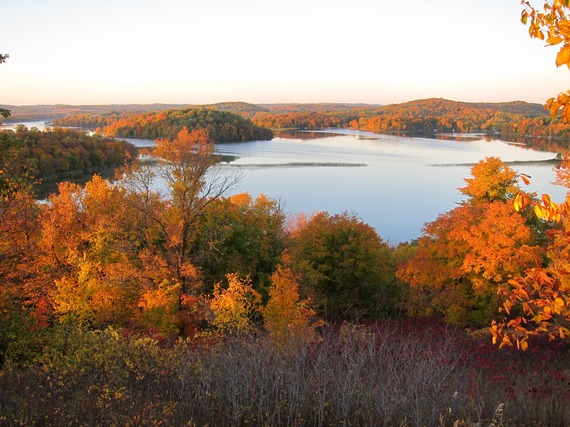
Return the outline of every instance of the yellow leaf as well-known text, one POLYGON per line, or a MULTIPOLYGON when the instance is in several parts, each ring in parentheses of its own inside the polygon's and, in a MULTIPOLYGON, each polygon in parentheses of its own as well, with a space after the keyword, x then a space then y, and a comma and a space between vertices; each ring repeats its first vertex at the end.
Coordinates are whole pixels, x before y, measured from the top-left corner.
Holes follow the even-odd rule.
POLYGON ((563 40, 563 38, 556 36, 552 34, 549 34, 549 36, 546 41, 550 45, 556 45, 562 42, 563 40))
POLYGON ((558 314, 560 314, 564 308, 565 307, 565 303, 563 299, 559 297, 554 300, 554 312, 558 314))
POLYGON ((538 205, 535 205, 534 208, 535 215, 539 218, 543 219, 542 218, 544 217, 542 208, 538 205))
POLYGON ((517 196, 514 201, 514 208, 516 212, 519 212, 521 209, 521 202, 519 198, 519 196, 517 196))
POLYGON ((570 46, 569 46, 564 45, 560 50, 557 55, 556 62, 556 64, 558 67, 562 65, 567 64, 570 62, 570 46))
POLYGON ((550 104, 549 111, 550 109, 550 113, 553 118, 556 117, 556 116, 561 105, 560 104, 558 101, 554 101, 550 104))
POLYGON ((524 341, 521 341, 520 345, 522 350, 525 351, 528 349, 528 342, 526 340, 522 340, 524 341))

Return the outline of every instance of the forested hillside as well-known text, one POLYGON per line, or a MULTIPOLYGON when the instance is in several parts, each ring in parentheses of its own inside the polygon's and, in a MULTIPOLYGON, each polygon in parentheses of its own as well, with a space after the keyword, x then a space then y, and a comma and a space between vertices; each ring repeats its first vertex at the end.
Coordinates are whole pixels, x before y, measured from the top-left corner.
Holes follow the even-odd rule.
POLYGON ((89 127, 102 126, 99 131, 107 135, 118 137, 154 138, 175 138, 179 131, 184 127, 191 130, 201 128, 207 130, 212 138, 217 142, 231 142, 272 139, 273 134, 270 130, 254 125, 251 121, 233 113, 211 109, 195 109, 191 108, 182 110, 169 110, 157 113, 152 112, 136 114, 127 113, 104 115, 83 115, 73 116, 54 121, 56 125, 75 126, 85 126, 89 127))

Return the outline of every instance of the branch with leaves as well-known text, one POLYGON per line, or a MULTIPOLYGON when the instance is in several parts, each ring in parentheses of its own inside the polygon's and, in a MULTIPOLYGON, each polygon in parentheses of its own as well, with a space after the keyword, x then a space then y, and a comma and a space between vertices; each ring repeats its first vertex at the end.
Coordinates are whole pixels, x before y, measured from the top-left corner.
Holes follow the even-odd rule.
MULTIPOLYGON (((501 322, 492 322, 491 329, 494 343, 499 343, 499 347, 516 345, 518 349, 526 350, 528 346, 528 338, 533 335, 546 334, 552 339, 564 339, 570 337, 570 195, 561 203, 553 202, 547 193, 537 200, 527 193, 520 192, 514 200, 514 210, 521 212, 528 210, 533 211, 535 216, 548 225, 546 254, 547 258, 545 265, 528 269, 523 276, 508 281, 508 286, 500 288, 498 293, 506 299, 500 309, 506 315, 501 322)), ((562 171, 558 173, 560 182, 567 167, 563 166, 562 171)))
MULTIPOLYGON (((522 1, 524 8, 521 14, 521 19, 522 23, 529 26, 529 33, 530 37, 545 41, 548 46, 560 46, 556 59, 556 63, 557 67, 565 65, 570 69, 570 20, 569 16, 570 8, 570 0, 549 0, 544 3, 542 12, 532 6, 529 1, 522 1)), ((556 97, 551 98, 546 102, 545 109, 549 110, 554 119, 560 111, 563 122, 570 123, 570 91, 566 92, 562 92, 556 97)))
MULTIPOLYGON (((0 116, 6 118, 10 116, 10 110, 2 108, 0 108, 0 116)), ((0 54, 0 64, 3 63, 5 63, 9 56, 8 54, 0 54)))

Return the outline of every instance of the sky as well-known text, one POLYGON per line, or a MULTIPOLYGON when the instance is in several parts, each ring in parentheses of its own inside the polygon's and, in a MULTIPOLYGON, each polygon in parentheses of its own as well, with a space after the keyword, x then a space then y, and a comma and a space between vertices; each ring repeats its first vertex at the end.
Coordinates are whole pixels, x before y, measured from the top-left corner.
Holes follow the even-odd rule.
POLYGON ((0 53, 11 55, 6 63, 0 65, 0 105, 173 103, 184 104, 204 104, 229 101, 260 103, 325 102, 387 104, 433 97, 470 102, 498 102, 518 100, 543 103, 546 99, 570 88, 570 70, 555 66, 556 49, 528 36, 527 28, 520 23, 520 0, 195 0, 12 0, 0 4, 0 53))

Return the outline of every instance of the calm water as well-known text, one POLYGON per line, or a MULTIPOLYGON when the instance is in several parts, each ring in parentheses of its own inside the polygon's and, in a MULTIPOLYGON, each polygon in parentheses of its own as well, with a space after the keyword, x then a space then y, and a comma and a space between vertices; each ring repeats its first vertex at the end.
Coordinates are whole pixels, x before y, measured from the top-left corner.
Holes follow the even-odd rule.
MULTIPOLYGON (((376 229, 383 238, 393 244, 419 237, 424 223, 434 220, 438 215, 455 207, 463 198, 458 188, 465 186, 464 178, 470 177, 470 166, 485 157, 496 156, 507 162, 521 161, 530 162, 554 158, 554 153, 533 151, 520 146, 496 140, 490 142, 476 135, 449 140, 390 136, 347 130, 332 130, 316 134, 319 138, 305 139, 275 138, 271 141, 217 144, 217 151, 221 154, 234 156, 238 159, 223 165, 230 171, 240 170, 243 174, 243 179, 233 193, 248 192, 254 196, 261 194, 280 199, 289 214, 308 213, 324 210, 334 214, 346 211, 354 213, 376 229)), ((565 196, 565 189, 551 184, 556 175, 551 164, 529 163, 510 166, 532 176, 532 185, 527 189, 541 193, 547 192, 559 201, 565 196)), ((152 146, 154 141, 126 139, 140 146, 152 146)), ((164 183, 158 183, 160 189, 164 183)))
MULTIPOLYGON (((218 144, 217 149, 220 153, 239 156, 226 167, 243 169, 244 178, 236 192, 247 191, 254 195, 262 193, 282 200, 289 213, 310 213, 321 209, 334 214, 347 211, 355 213, 375 228, 384 239, 394 244, 418 237, 424 224, 435 219, 438 215, 455 207, 463 198, 458 188, 465 186, 464 179, 470 176, 470 165, 488 156, 497 156, 506 161, 539 161, 553 158, 556 154, 535 151, 500 141, 488 142, 478 137, 468 140, 439 140, 423 138, 399 137, 343 130, 335 131, 325 137, 308 140, 275 138, 271 141, 233 144, 218 144)), ((512 165, 515 169, 533 176, 530 191, 549 192, 556 201, 564 197, 565 189, 551 184, 555 176, 551 164, 512 165)))

